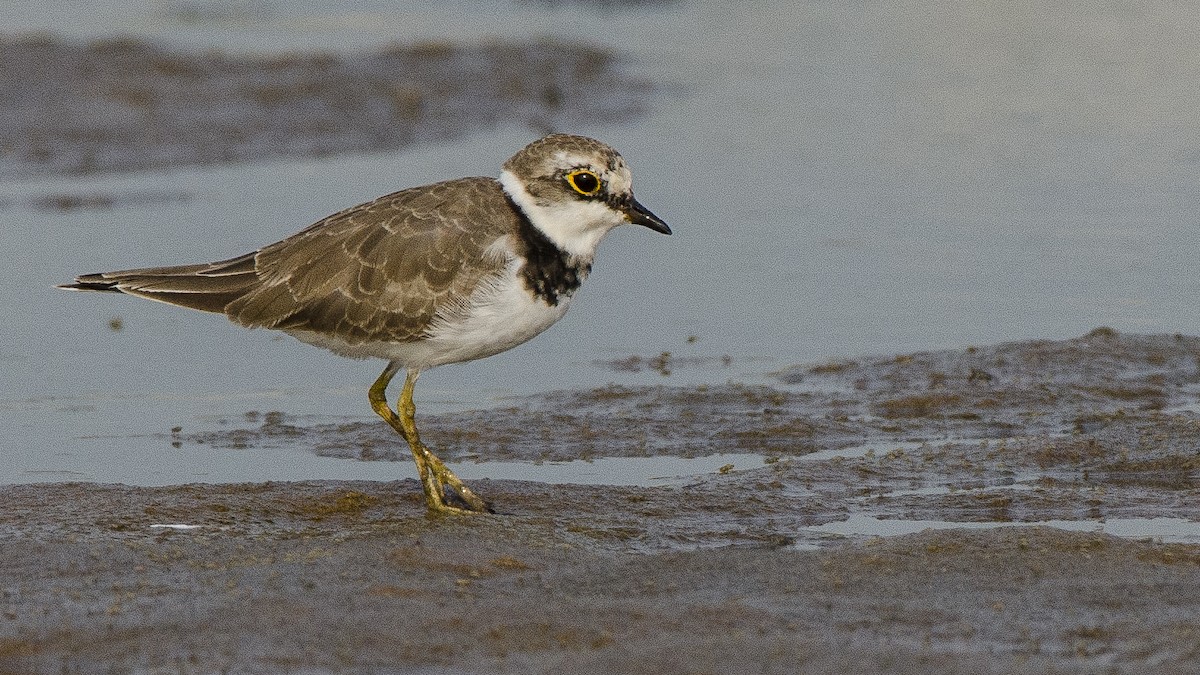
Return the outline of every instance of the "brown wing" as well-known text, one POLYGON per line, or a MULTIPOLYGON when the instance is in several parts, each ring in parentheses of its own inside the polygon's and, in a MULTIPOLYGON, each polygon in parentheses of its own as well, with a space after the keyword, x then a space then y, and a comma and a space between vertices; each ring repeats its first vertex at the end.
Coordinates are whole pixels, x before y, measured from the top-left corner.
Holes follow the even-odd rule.
POLYGON ((234 321, 247 326, 337 334, 340 339, 351 344, 375 341, 407 342, 422 337, 437 312, 455 311, 480 283, 501 273, 509 260, 491 247, 499 238, 515 231, 518 223, 497 181, 487 178, 466 178, 398 192, 334 215, 289 238, 260 250, 255 257, 258 282, 246 293, 229 303, 224 310, 234 321))
POLYGON ((436 313, 454 312, 480 283, 501 273, 508 261, 503 254, 490 247, 500 238, 515 231, 519 223, 498 182, 489 178, 466 178, 397 192, 335 214, 286 239, 249 254, 209 264, 148 268, 84 275, 63 288, 120 292, 200 310, 226 313, 234 322, 251 327, 338 333, 339 339, 351 344, 382 340, 402 342, 420 338, 436 313))
POLYGON ((136 269, 77 276, 75 283, 60 286, 67 289, 119 292, 167 303, 210 312, 224 312, 226 305, 245 294, 257 281, 254 258, 252 253, 228 260, 206 264, 136 269))

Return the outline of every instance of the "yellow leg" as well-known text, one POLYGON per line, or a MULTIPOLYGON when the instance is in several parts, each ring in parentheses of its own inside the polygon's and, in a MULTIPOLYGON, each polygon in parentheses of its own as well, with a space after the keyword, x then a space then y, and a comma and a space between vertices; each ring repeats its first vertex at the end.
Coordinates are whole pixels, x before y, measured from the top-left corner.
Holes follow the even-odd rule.
POLYGON ((390 408, 386 398, 386 388, 399 369, 399 365, 392 361, 369 389, 369 400, 375 412, 407 441, 417 468, 429 510, 436 512, 465 513, 491 512, 487 503, 471 491, 449 468, 421 442, 415 422, 415 406, 412 393, 420 371, 410 370, 406 373, 405 383, 395 411, 390 408), (456 496, 466 505, 465 509, 447 503, 446 486, 451 488, 456 496))

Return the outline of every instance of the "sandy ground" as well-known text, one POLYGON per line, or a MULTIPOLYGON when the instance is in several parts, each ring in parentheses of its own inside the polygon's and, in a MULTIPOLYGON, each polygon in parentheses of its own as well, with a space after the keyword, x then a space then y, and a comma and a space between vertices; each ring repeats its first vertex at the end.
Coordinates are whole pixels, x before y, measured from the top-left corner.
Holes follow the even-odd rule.
MULTIPOLYGON (((482 480, 472 484, 498 508, 496 516, 432 517, 425 515, 416 481, 283 483, 139 488, 71 483, 3 487, 0 533, 0 672, 550 672, 711 673, 734 672, 996 673, 1195 672, 1200 646, 1200 546, 1031 526, 1036 521, 1172 517, 1199 519, 1196 391, 1200 339, 1181 336, 1123 336, 1102 328, 1075 341, 1014 344, 801 367, 779 374, 779 386, 615 388, 530 399, 510 408, 426 419, 427 435, 455 462, 479 458, 534 461, 578 457, 760 452, 770 463, 651 488, 482 480), (1012 524, 1004 528, 939 530, 894 537, 840 537, 819 528, 857 514, 890 519, 1012 524), (894 444, 895 450, 822 459, 829 451, 865 443, 894 444)), ((246 429, 178 441, 239 448, 284 443, 332 454, 407 462, 396 441, 372 426, 305 427, 277 415, 248 415, 246 429)))

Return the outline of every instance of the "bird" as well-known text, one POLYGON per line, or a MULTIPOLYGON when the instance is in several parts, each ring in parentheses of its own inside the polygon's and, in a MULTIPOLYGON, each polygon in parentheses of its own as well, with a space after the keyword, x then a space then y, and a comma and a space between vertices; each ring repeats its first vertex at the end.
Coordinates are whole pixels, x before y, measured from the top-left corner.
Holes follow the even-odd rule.
POLYGON ((277 330, 345 357, 383 359, 388 363, 367 392, 371 408, 408 443, 430 514, 493 513, 491 505, 470 489, 421 440, 415 420, 414 387, 421 373, 440 365, 470 361, 495 355, 528 341, 561 319, 590 270, 600 241, 617 225, 636 224, 669 236, 672 228, 634 198, 630 168, 617 150, 594 138, 558 133, 531 142, 504 163, 498 177, 466 177, 400 190, 333 214, 292 235, 250 253, 217 262, 125 270, 81 275, 59 288, 81 291, 114 292, 223 315, 240 326, 277 330), (387 387, 403 368, 405 381, 394 408, 388 402, 387 387))

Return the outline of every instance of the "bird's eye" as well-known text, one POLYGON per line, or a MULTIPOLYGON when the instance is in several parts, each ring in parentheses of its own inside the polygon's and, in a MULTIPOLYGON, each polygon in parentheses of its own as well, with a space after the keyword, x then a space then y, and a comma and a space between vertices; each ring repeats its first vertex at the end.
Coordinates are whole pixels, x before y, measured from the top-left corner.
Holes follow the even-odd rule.
POLYGON ((596 195, 601 190, 601 182, 598 176, 594 172, 584 169, 579 169, 568 173, 566 177, 568 182, 574 190, 583 195, 588 196, 596 195))

